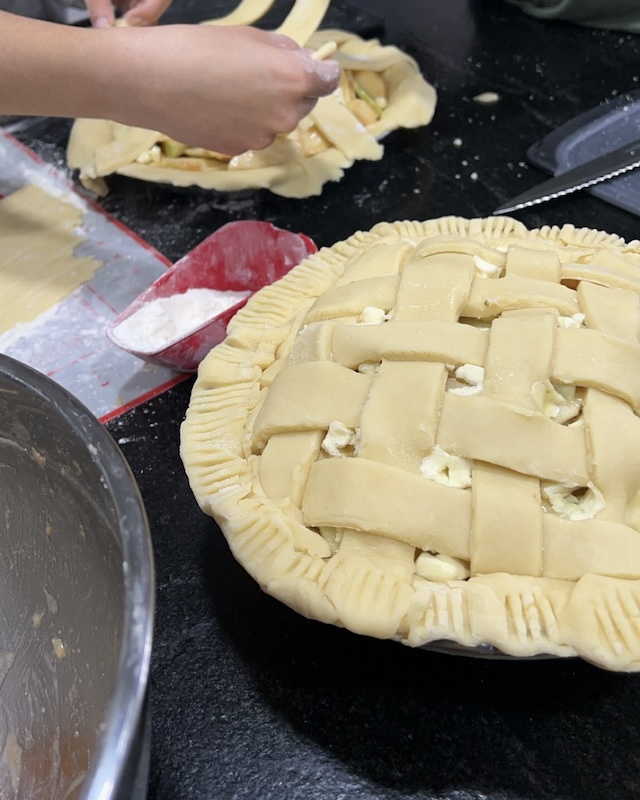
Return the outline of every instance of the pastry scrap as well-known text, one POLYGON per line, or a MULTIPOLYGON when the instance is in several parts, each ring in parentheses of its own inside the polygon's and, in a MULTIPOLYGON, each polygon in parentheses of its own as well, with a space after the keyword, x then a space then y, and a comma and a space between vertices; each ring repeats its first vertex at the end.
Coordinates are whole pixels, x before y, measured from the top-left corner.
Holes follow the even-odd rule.
POLYGON ((382 223, 312 255, 276 283, 259 291, 229 324, 227 338, 202 361, 181 433, 181 454, 199 507, 216 519, 237 559, 264 590, 307 617, 415 647, 444 639, 469 647, 488 644, 511 656, 579 656, 606 669, 639 671, 640 665, 640 242, 569 225, 531 230, 509 218, 467 219, 449 217, 423 222, 382 223))
MULTIPOLYGON (((322 98, 292 133, 279 135, 270 147, 257 151, 249 151, 233 157, 172 140, 159 132, 136 128, 104 120, 77 119, 71 131, 67 154, 68 166, 78 170, 83 186, 103 196, 109 191, 104 178, 114 173, 144 180, 225 191, 266 188, 279 195, 296 198, 318 195, 327 181, 338 181, 356 160, 379 160, 385 151, 379 139, 394 129, 418 127, 429 123, 435 110, 436 96, 434 88, 423 78, 415 61, 398 49, 339 30, 327 29, 313 34, 305 45, 316 51, 334 41, 337 46, 336 57, 342 68, 340 86, 331 96, 322 98)), ((304 37, 308 31, 299 31, 299 10, 294 20, 297 34, 304 37)))

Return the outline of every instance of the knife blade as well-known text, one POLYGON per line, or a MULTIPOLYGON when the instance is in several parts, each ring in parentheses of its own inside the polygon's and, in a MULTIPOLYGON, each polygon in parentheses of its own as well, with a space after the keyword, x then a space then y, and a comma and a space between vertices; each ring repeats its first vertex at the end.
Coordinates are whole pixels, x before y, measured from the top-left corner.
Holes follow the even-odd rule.
POLYGON ((493 212, 496 215, 508 213, 545 202, 592 186, 623 174, 640 166, 640 140, 634 142, 597 157, 581 165, 563 172, 524 192, 502 205, 493 212))

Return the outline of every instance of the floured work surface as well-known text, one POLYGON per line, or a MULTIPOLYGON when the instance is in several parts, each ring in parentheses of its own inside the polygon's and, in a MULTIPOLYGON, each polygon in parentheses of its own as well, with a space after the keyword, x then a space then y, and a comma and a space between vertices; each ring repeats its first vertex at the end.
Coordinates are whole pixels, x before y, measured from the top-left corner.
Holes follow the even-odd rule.
POLYGON ((182 455, 198 504, 218 521, 236 557, 265 590, 306 616, 375 637, 395 639, 414 647, 445 639, 469 647, 488 644, 511 656, 578 655, 602 667, 625 671, 640 670, 640 341, 640 242, 570 225, 531 231, 512 219, 467 220, 449 217, 427 222, 382 223, 309 257, 277 283, 258 292, 229 324, 228 337, 202 362, 182 431, 182 455))
POLYGON ((82 401, 99 418, 106 419, 175 383, 180 378, 171 370, 150 366, 116 347, 106 338, 106 326, 139 294, 167 269, 165 259, 91 206, 75 192, 65 176, 39 160, 9 136, 0 132, 0 286, 0 351, 52 377, 82 401))

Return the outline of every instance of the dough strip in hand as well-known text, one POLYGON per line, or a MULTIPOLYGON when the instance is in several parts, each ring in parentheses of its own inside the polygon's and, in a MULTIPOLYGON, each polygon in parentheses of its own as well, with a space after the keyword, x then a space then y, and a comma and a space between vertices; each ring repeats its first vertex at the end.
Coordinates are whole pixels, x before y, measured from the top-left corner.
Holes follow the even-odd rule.
POLYGON ((327 11, 331 0, 296 0, 291 10, 281 25, 277 28, 275 32, 289 37, 301 46, 305 45, 308 40, 316 31, 319 27, 327 11))
POLYGON ((326 42, 319 48, 311 54, 311 58, 315 60, 324 60, 332 56, 338 49, 337 44, 334 40, 326 42))
MULTIPOLYGON (((304 46, 310 37, 316 32, 322 21, 330 4, 330 0, 296 0, 287 16, 275 32, 288 37, 297 42, 300 46, 304 46)), ((225 16, 208 20, 201 24, 222 25, 250 25, 262 18, 272 7, 274 0, 242 0, 236 8, 225 16)))

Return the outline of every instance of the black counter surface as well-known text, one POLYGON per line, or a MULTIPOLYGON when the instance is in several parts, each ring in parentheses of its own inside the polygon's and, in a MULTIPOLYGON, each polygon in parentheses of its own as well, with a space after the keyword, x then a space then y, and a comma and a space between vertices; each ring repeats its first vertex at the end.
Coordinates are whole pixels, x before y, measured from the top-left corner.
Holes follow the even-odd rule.
MULTIPOLYGON (((179 427, 189 401, 192 378, 107 425, 135 472, 147 508, 156 556, 157 610, 151 681, 153 729, 149 800, 403 798, 525 800, 636 800, 640 795, 640 676, 607 673, 579 660, 491 661, 444 655, 369 639, 302 618, 262 592, 233 559, 215 523, 198 511, 178 455, 179 427)), ((173 260, 177 259, 219 226, 234 219, 263 219, 307 234, 324 246, 383 220, 422 219, 443 215, 486 216, 502 202, 547 177, 524 161, 528 146, 570 118, 607 99, 640 86, 640 37, 534 20, 498 0, 431 2, 424 0, 343 0, 332 7, 325 23, 379 37, 410 52, 439 91, 439 104, 431 126, 389 135, 383 161, 356 163, 339 184, 328 184, 320 198, 287 200, 263 191, 226 195, 114 179, 103 207, 173 260), (481 91, 499 92, 501 101, 488 107, 472 100, 481 91)), ((640 233, 639 219, 582 192, 515 215, 530 227, 566 223, 603 229, 633 240, 640 233)), ((46 159, 61 166, 69 123, 57 119, 10 123, 12 132, 46 159)), ((226 11, 233 3, 175 2, 165 21, 197 21, 226 11)))

